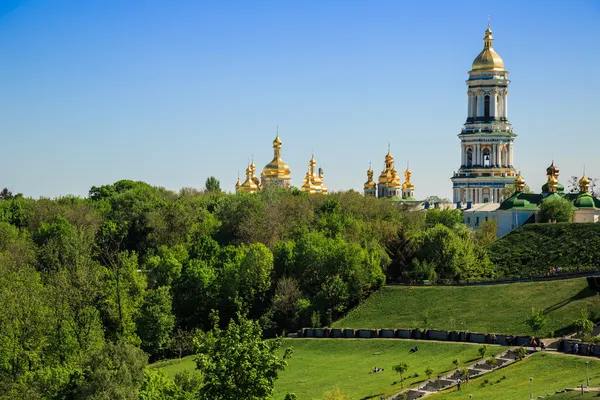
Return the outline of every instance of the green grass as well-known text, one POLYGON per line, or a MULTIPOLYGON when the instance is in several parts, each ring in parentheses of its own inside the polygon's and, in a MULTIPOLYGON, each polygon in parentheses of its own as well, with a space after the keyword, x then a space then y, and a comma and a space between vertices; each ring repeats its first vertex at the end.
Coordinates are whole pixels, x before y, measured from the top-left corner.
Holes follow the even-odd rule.
MULTIPOLYGON (((424 372, 427 367, 434 369, 434 375, 441 374, 455 368, 451 361, 456 357, 463 366, 475 362, 478 357, 478 345, 452 343, 444 344, 435 342, 375 339, 285 339, 285 346, 293 346, 294 354, 287 367, 280 375, 275 388, 275 399, 280 400, 284 398, 286 393, 295 393, 299 400, 310 400, 319 398, 325 392, 337 386, 354 399, 367 399, 373 397, 392 395, 400 390, 399 375, 392 371, 392 366, 400 362, 406 362, 410 367, 405 376, 404 387, 414 386, 427 379, 424 372), (383 372, 368 374, 375 367, 384 368, 383 372), (412 354, 408 352, 417 343, 420 351, 412 354), (419 376, 413 377, 416 372, 419 376)), ((161 368, 171 377, 185 369, 192 370, 196 367, 190 356, 179 360, 174 360, 152 364, 151 368, 161 368)), ((491 345, 488 349, 488 355, 499 353, 506 348, 491 345)))
MULTIPOLYGON (((530 383, 529 378, 533 377, 532 385, 534 399, 547 394, 552 394, 563 389, 576 387, 585 382, 586 372, 585 361, 590 361, 589 369, 590 383, 591 387, 600 383, 600 361, 543 353, 538 353, 525 360, 474 379, 459 392, 454 387, 448 391, 433 395, 427 398, 432 400, 447 399, 468 399, 471 393, 474 399, 498 400, 529 399, 530 383)), ((570 397, 551 397, 555 400, 570 397)))
POLYGON ((498 272, 508 276, 518 276, 543 275, 553 267, 560 267, 566 271, 585 270, 597 270, 600 263, 600 224, 588 223, 560 223, 556 224, 526 224, 487 246, 491 261, 498 267, 498 272))
POLYGON ((157 362, 150 365, 150 368, 155 368, 163 370, 170 378, 174 378, 177 373, 185 371, 192 371, 196 368, 196 364, 193 360, 193 356, 188 356, 180 359, 173 359, 162 361, 157 362))
POLYGON ((367 328, 426 328, 456 330, 467 330, 475 332, 524 335, 533 333, 524 321, 531 315, 531 307, 540 307, 547 311, 549 321, 542 334, 546 337, 552 330, 557 335, 570 330, 569 325, 580 316, 580 309, 587 308, 600 311, 600 297, 588 288, 585 278, 540 282, 534 282, 479 286, 445 286, 420 287, 386 286, 376 293, 342 319, 334 323, 332 327, 367 328))

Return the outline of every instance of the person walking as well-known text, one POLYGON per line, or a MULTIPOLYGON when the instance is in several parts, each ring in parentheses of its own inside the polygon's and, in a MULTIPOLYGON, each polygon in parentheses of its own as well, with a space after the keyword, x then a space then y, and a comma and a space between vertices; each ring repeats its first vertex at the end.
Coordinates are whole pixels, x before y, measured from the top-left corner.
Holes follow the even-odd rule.
POLYGON ((461 382, 462 384, 460 377, 457 381, 457 390, 461 390, 461 382))

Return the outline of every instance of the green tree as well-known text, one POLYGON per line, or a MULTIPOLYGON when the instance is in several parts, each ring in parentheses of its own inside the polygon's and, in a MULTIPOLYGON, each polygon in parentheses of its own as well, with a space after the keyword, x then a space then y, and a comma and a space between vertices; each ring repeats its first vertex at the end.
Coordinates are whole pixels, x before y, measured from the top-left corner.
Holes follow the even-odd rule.
POLYGON ((199 394, 201 398, 213 400, 238 399, 259 400, 271 398, 274 388, 274 384, 280 371, 284 369, 292 352, 291 348, 286 349, 282 358, 276 355, 283 343, 282 340, 265 340, 261 339, 262 330, 258 322, 249 320, 238 315, 238 322, 231 320, 226 330, 221 330, 216 325, 211 333, 199 338, 199 350, 196 360, 197 366, 203 377, 203 388, 199 394))
POLYGON ((139 345, 139 338, 136 333, 136 326, 135 321, 141 309, 143 302, 146 284, 145 276, 138 271, 138 258, 135 252, 124 251, 117 254, 106 257, 104 259, 107 265, 106 271, 107 285, 107 289, 105 307, 105 323, 110 328, 109 333, 116 339, 121 338, 135 345, 139 345))
POLYGON ((588 310, 582 308, 580 318, 573 321, 573 324, 580 335, 584 335, 589 334, 593 331, 595 325, 593 321, 590 320, 590 316, 588 310))
POLYGON ((432 377, 434 370, 429 367, 427 367, 425 371, 426 377, 427 375, 428 380, 431 379, 431 375, 432 377))
POLYGON ((84 374, 77 383, 75 399, 112 399, 135 400, 139 399, 139 390, 145 378, 145 369, 147 365, 147 357, 142 350, 124 342, 120 341, 116 343, 107 342, 101 351, 93 354, 83 367, 84 374))
POLYGON ((539 207, 538 220, 543 223, 556 221, 557 222, 571 222, 575 210, 573 204, 567 199, 560 197, 551 197, 543 200, 539 207))
POLYGON ((458 369, 459 364, 459 360, 456 358, 452 360, 452 362, 456 369, 457 367, 458 369))
POLYGON ((393 371, 399 374, 400 376, 401 389, 402 387, 403 389, 403 375, 409 368, 409 367, 406 363, 402 362, 398 364, 397 364, 392 367, 393 371))
POLYGON ((531 316, 526 320, 526 324, 529 326, 536 336, 537 336, 540 331, 545 327, 549 320, 549 317, 545 314, 543 309, 539 308, 532 307, 531 316))
POLYGON ((205 183, 205 187, 206 191, 210 192, 214 192, 218 193, 221 192, 220 183, 214 176, 211 176, 206 179, 205 183))
POLYGON ((141 347, 155 358, 160 357, 170 347, 171 341, 171 334, 173 330, 175 322, 175 318, 171 310, 172 298, 169 287, 165 286, 161 286, 146 293, 143 306, 140 314, 137 320, 137 331, 142 341, 141 347))
POLYGON ((488 346, 482 345, 478 350, 480 357, 483 358, 486 356, 488 348, 486 347, 488 346))
POLYGON ((496 240, 497 236, 497 227, 498 227, 496 219, 490 219, 483 222, 479 228, 474 231, 473 235, 473 239, 474 243, 481 247, 484 247, 496 240))
POLYGON ((455 228, 459 225, 463 223, 463 216, 461 211, 457 209, 443 209, 433 208, 427 210, 425 214, 427 219, 425 219, 427 226, 432 227, 441 224, 451 229, 455 228))

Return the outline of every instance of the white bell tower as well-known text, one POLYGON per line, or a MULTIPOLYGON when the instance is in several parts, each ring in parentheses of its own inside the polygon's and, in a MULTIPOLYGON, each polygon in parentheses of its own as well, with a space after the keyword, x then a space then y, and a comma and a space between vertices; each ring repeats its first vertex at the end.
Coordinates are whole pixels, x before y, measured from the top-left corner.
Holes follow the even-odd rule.
POLYGON ((489 23, 484 38, 484 48, 474 61, 467 81, 468 91, 467 119, 459 136, 460 140, 461 165, 452 178, 453 186, 453 202, 464 206, 467 202, 477 203, 501 203, 502 189, 514 183, 515 178, 514 159, 514 140, 516 136, 508 119, 508 72, 504 68, 504 61, 494 50, 492 46, 493 38, 489 23))

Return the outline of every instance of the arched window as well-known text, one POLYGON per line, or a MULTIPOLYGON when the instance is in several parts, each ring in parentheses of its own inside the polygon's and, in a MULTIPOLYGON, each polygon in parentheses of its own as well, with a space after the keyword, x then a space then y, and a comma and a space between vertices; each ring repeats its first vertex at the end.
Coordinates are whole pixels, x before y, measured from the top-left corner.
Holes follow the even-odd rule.
POLYGON ((472 148, 468 148, 466 154, 466 166, 471 167, 473 162, 473 152, 472 148))
POLYGON ((488 120, 490 116, 490 96, 488 95, 486 95, 484 99, 484 116, 486 120, 488 120))
POLYGON ((491 160, 490 149, 486 147, 483 151, 483 165, 484 167, 488 167, 491 166, 491 160))

